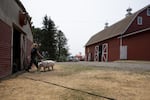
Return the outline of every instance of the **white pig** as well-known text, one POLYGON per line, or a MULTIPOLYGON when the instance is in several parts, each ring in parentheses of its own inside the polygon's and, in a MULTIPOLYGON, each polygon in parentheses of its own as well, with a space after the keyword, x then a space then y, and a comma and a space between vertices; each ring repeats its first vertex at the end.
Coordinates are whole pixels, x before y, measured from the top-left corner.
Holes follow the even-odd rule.
POLYGON ((49 71, 51 66, 52 69, 52 71, 55 64, 55 61, 49 60, 45 60, 38 63, 39 70, 40 70, 42 66, 45 72, 47 67, 49 71))

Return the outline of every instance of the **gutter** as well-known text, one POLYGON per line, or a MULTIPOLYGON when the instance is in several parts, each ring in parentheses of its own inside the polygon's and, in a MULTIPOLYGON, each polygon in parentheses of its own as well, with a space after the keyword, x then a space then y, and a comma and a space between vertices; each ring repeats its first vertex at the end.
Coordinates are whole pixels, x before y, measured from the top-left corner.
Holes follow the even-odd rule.
POLYGON ((118 37, 119 39, 133 35, 140 33, 145 31, 150 30, 150 28, 146 28, 146 29, 141 30, 127 34, 123 35, 118 37))

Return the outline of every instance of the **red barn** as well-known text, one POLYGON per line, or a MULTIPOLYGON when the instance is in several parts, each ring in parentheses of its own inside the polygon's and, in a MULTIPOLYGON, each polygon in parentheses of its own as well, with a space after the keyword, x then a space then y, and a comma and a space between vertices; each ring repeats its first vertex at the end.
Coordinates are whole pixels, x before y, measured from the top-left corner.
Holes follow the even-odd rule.
POLYGON ((30 50, 33 39, 32 34, 30 21, 31 19, 25 9, 20 0, 1 0, 0 3, 0 78, 5 77, 14 73, 25 69, 25 66, 27 66, 27 57, 30 56, 30 50))
POLYGON ((122 59, 129 60, 146 60, 150 61, 150 18, 150 4, 142 9, 132 14, 130 11, 131 11, 131 7, 130 9, 127 9, 128 13, 125 18, 114 24, 108 27, 91 37, 87 43, 86 42, 85 48, 86 60, 89 61, 113 61, 122 59))

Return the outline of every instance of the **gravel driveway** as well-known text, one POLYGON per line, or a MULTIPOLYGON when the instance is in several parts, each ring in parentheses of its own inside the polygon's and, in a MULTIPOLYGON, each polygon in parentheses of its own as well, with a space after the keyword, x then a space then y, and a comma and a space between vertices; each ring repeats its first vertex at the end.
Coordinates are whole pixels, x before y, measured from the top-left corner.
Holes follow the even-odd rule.
POLYGON ((125 70, 129 70, 142 71, 150 71, 150 62, 146 61, 123 61, 109 62, 91 62, 82 61, 78 62, 64 62, 60 64, 78 64, 88 66, 103 67, 107 67, 119 69, 125 70))

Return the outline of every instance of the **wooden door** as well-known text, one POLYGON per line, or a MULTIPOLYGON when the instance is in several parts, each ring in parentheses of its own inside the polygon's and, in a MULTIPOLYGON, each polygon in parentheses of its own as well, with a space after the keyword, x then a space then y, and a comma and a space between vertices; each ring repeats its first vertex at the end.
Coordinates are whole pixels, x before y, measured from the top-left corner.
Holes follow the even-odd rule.
POLYGON ((107 62, 108 60, 108 43, 104 43, 103 45, 102 43, 102 54, 101 61, 107 62))
POLYGON ((26 36, 23 34, 21 34, 21 69, 25 69, 26 63, 26 36))
POLYGON ((99 46, 95 46, 95 50, 94 57, 94 61, 99 61, 99 46))

